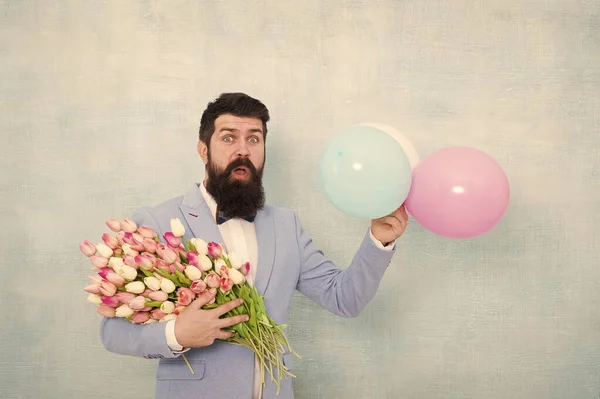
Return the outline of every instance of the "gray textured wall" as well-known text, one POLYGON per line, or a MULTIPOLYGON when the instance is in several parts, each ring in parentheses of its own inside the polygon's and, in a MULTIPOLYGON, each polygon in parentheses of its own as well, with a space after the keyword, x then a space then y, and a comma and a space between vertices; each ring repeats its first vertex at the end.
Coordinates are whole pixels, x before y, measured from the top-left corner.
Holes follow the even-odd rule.
POLYGON ((318 244, 345 268, 368 223, 347 217, 330 205, 319 188, 317 173, 320 149, 337 130, 355 123, 378 122, 395 126, 412 140, 422 157, 443 146, 468 145, 487 151, 502 164, 511 182, 512 200, 507 215, 494 231, 476 240, 452 241, 431 235, 413 221, 375 299, 359 318, 346 320, 334 317, 299 295, 292 310, 291 339, 303 359, 298 362, 295 390, 298 398, 416 398, 420 399, 497 398, 592 399, 600 395, 600 178, 600 2, 587 0, 305 1, 0 1, 0 182, 1 258, 0 389, 2 398, 63 398, 152 397, 154 361, 120 357, 105 352, 98 339, 98 320, 82 289, 88 270, 77 243, 84 239, 98 240, 107 217, 124 217, 139 205, 154 204, 179 194, 204 173, 194 149, 200 114, 207 102, 223 91, 244 91, 263 100, 272 111, 266 177, 269 201, 295 209, 318 244))

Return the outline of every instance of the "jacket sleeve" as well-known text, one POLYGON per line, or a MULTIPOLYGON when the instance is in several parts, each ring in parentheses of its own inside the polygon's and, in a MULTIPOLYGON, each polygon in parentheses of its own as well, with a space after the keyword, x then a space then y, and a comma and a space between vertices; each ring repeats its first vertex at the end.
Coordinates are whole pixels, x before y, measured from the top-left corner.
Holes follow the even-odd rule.
POLYGON ((356 317, 374 297, 385 272, 395 252, 395 246, 391 249, 383 249, 377 246, 371 237, 370 229, 367 231, 360 246, 355 254, 351 263, 346 269, 341 270, 325 256, 303 229, 297 216, 294 214, 301 265, 297 289, 302 293, 318 304, 336 315, 347 317, 356 317))
MULTIPOLYGON (((109 318, 103 317, 100 326, 100 335, 102 344, 108 351, 119 354, 138 357, 153 358, 173 358, 180 355, 172 352, 167 344, 166 335, 166 323, 159 322, 146 325, 136 324, 131 323, 121 318, 109 318)), ((132 218, 139 226, 144 225, 153 228, 161 237, 162 233, 159 230, 158 224, 153 217, 147 208, 140 208, 132 218)))

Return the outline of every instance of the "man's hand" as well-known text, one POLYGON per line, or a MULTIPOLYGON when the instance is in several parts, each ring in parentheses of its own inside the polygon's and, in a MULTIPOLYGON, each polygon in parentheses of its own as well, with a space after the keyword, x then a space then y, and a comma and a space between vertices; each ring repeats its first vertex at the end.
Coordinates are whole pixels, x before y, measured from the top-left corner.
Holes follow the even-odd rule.
POLYGON ((407 227, 408 219, 408 215, 404 204, 389 215, 377 219, 373 219, 371 223, 371 231, 374 237, 385 245, 386 245, 394 241, 402 235, 407 227))
POLYGON ((248 320, 248 315, 241 315, 224 318, 218 318, 243 303, 243 299, 237 299, 226 303, 216 308, 208 310, 200 309, 205 305, 209 303, 216 294, 216 290, 211 291, 207 290, 185 308, 178 316, 175 325, 175 336, 179 344, 185 348, 209 346, 213 343, 215 339, 227 339, 236 334, 232 331, 221 330, 222 328, 229 327, 248 320))

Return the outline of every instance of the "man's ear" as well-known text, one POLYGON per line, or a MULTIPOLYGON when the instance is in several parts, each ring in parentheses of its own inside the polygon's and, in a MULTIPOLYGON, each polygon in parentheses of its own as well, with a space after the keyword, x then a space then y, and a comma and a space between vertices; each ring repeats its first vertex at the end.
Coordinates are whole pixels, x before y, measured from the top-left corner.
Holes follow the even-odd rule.
POLYGON ((201 140, 199 140, 197 146, 197 150, 204 164, 207 165, 208 163, 208 148, 206 144, 201 140))

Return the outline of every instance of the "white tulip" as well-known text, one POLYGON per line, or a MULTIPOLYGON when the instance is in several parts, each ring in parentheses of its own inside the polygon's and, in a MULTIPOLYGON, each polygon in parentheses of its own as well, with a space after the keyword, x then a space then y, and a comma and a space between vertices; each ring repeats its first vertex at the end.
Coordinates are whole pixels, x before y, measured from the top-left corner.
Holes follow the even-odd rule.
POLYGON ((177 237, 181 237, 184 236, 185 232, 185 228, 181 222, 178 218, 171 218, 170 221, 171 232, 177 237))
POLYGON ((101 296, 96 294, 89 294, 87 298, 88 301, 94 304, 99 305, 102 303, 101 298, 101 296))
POLYGON ((120 269, 116 270, 115 271, 120 275, 126 279, 128 281, 134 281, 137 276, 137 271, 136 269, 132 267, 127 265, 123 265, 120 269))
POLYGON ((118 257, 111 257, 108 264, 111 268, 116 269, 114 268, 119 268, 123 266, 124 266, 124 262, 122 258, 118 257))
POLYGON ((208 254, 208 245, 204 240, 197 238, 193 238, 189 240, 195 248, 197 253, 198 252, 200 255, 204 255, 208 254))
POLYGON ((162 278, 160 284, 160 289, 164 292, 168 293, 172 293, 176 288, 175 284, 170 280, 166 278, 162 278))
POLYGON ((124 304, 116 308, 115 315, 117 317, 122 317, 124 318, 132 316, 134 312, 127 304, 124 304))
POLYGON ((141 324, 144 325, 145 325, 157 322, 159 322, 155 319, 150 318, 151 319, 149 319, 145 322, 141 324))
POLYGON ((160 286, 160 281, 158 278, 154 277, 145 277, 144 280, 145 285, 150 289, 154 291, 156 291, 160 290, 161 284, 160 286))
POLYGON ((135 281, 129 283, 125 285, 125 290, 128 292, 136 294, 140 294, 144 292, 146 288, 145 284, 143 282, 139 281, 135 281))
POLYGON ((220 258, 215 261, 215 264, 214 268, 218 273, 222 266, 228 267, 227 266, 227 265, 223 259, 220 258))
POLYGON ((175 305, 173 302, 169 301, 166 301, 161 304, 160 309, 163 312, 167 314, 171 314, 174 310, 175 309, 175 305))
POLYGON ((130 244, 123 244, 121 248, 122 248, 124 254, 126 255, 130 255, 135 256, 139 254, 139 252, 135 250, 132 249, 130 244))
POLYGON ((184 271, 185 274, 190 280, 194 281, 198 280, 202 278, 202 273, 197 267, 193 266, 187 266, 184 271))
POLYGON ((208 271, 212 269, 212 263, 209 257, 205 255, 201 254, 198 257, 198 261, 200 268, 204 271, 208 271))
POLYGON ((238 269, 238 270, 241 269, 243 263, 236 253, 234 252, 230 252, 228 258, 233 268, 238 269))
POLYGON ((99 253, 102 257, 109 258, 113 255, 113 250, 105 244, 104 243, 100 243, 96 245, 96 248, 99 253))
POLYGON ((236 269, 232 268, 228 269, 229 275, 232 280, 234 284, 238 285, 243 284, 245 280, 245 276, 239 271, 236 269))

